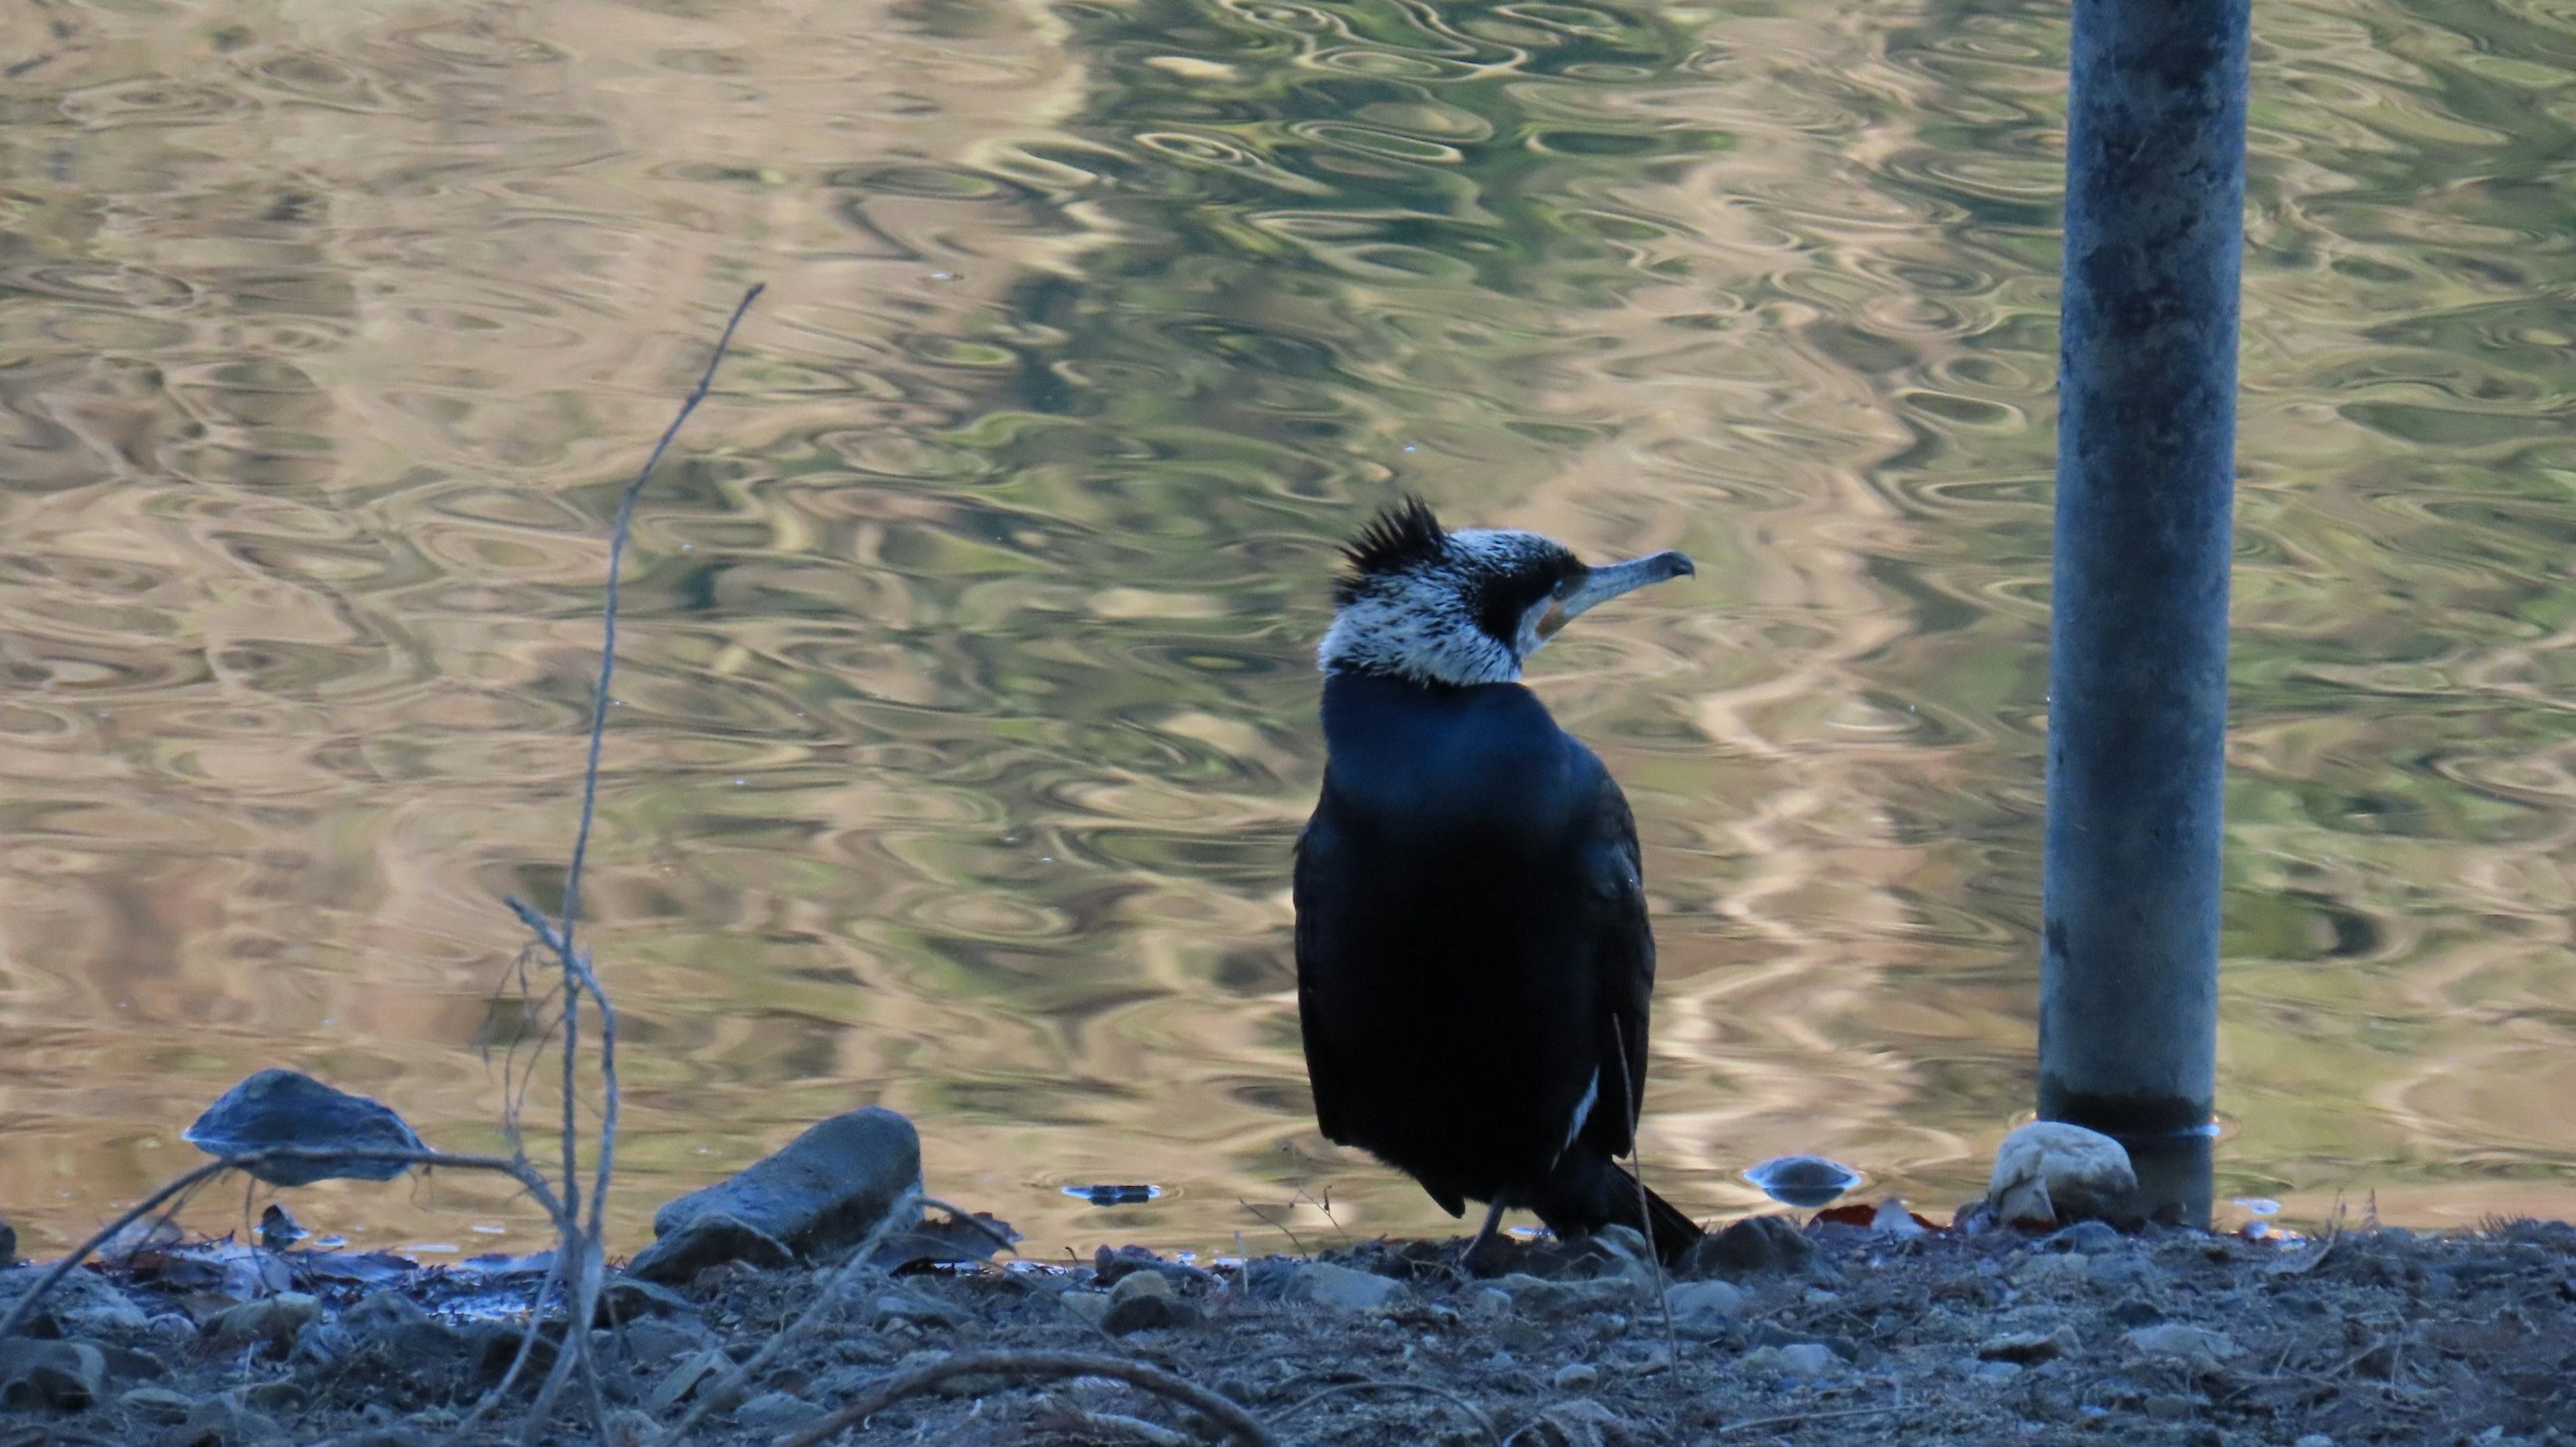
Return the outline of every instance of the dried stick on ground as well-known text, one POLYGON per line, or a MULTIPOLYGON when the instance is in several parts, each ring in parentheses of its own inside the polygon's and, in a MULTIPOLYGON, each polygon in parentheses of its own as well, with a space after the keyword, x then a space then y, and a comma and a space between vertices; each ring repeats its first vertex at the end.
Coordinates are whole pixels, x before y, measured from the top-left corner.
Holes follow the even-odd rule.
POLYGON ((1281 1447, 1277 1438, 1241 1405, 1161 1369, 1139 1361, 1064 1352, 995 1350, 962 1353, 895 1375, 806 1429, 777 1440, 772 1447, 815 1447, 900 1400, 937 1387, 941 1382, 962 1376, 1046 1377, 1095 1376, 1116 1379, 1181 1403, 1213 1420, 1235 1439, 1252 1447, 1281 1447))
POLYGON ((279 1147, 210 1161, 170 1181, 114 1220, 60 1259, 0 1316, 0 1338, 14 1334, 42 1296, 116 1234, 215 1177, 234 1169, 250 1170, 268 1163, 312 1163, 343 1164, 397 1162, 435 1168, 487 1171, 506 1175, 519 1182, 554 1220, 563 1220, 563 1208, 547 1182, 524 1158, 456 1154, 427 1150, 310 1147, 279 1147))
MULTIPOLYGON (((604 1271, 604 1205, 613 1168, 620 1095, 615 1056, 617 1019, 604 989, 577 943, 582 881, 595 817, 606 721, 612 698, 622 565, 637 499, 682 426, 704 400, 740 322, 765 287, 754 284, 738 302, 699 379, 621 496, 613 524, 602 617, 603 637, 588 737, 580 812, 565 881, 562 919, 555 924, 520 899, 506 901, 556 958, 561 970, 562 1133, 561 1146, 566 1212, 561 1222, 559 1260, 568 1311, 567 1341, 539 1389, 522 1432, 522 1442, 535 1443, 552 1417, 560 1392, 578 1369, 590 1387, 595 1424, 605 1431, 605 1405, 589 1346, 589 1323, 595 1314, 604 1271), (578 1166, 578 1050, 581 1003, 586 995, 597 1009, 601 1021, 600 1070, 603 1107, 586 1220, 578 1166)), ((530 1321, 531 1341, 542 1314, 542 1302, 530 1321)))

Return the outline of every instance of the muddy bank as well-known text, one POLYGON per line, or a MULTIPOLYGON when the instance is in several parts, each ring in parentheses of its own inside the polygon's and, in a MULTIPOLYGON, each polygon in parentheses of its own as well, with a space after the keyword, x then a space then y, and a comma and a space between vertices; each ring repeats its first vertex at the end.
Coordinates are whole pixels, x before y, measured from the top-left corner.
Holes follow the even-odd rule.
MULTIPOLYGON (((964 1351, 1076 1352, 1147 1362, 1242 1405, 1282 1442, 1592 1444, 1746 1441, 1939 1444, 2086 1440, 2181 1444, 2554 1443, 2576 1440, 2576 1228, 2527 1221, 2460 1238, 2377 1231, 2280 1244, 2165 1230, 2125 1236, 2093 1222, 2053 1233, 1917 1231, 1890 1216, 1891 1230, 1827 1223, 1740 1229, 1659 1291, 1647 1267, 1601 1247, 1515 1246, 1498 1277, 1465 1278, 1447 1245, 1367 1243, 1305 1258, 1193 1264, 1105 1252, 1088 1265, 913 1266, 861 1275, 818 1332, 784 1349, 687 1433, 693 1443, 770 1443, 794 1434, 903 1371, 964 1351)), ((0 1443, 405 1444, 446 1440, 514 1354, 542 1259, 424 1269, 396 1259, 224 1243, 149 1246, 122 1264, 76 1270, 0 1350, 0 1443)), ((599 1330, 602 1393, 617 1440, 651 1442, 813 1301, 830 1268, 720 1263, 671 1289, 620 1277, 599 1330)), ((1216 1440, 1211 1424, 1165 1399, 1096 1378, 1019 1380, 962 1378, 877 1412, 846 1440, 875 1443, 1165 1443, 1216 1440)), ((470 1438, 514 1440, 524 1425, 524 1388, 470 1438)), ((590 1441, 583 1404, 564 1413, 548 1440, 590 1441)), ((0 1306, 27 1287, 37 1267, 0 1272, 0 1306)))

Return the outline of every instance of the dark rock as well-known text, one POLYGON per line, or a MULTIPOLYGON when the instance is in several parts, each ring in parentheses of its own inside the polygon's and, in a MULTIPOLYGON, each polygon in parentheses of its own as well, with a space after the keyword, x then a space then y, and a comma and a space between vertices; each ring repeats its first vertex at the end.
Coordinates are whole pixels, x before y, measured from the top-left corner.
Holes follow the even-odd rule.
POLYGON ((1793 1274, 1810 1274, 1818 1261, 1815 1247, 1793 1222, 1781 1216, 1760 1216, 1741 1219, 1693 1244, 1680 1263, 1676 1273, 1685 1278, 1719 1276, 1735 1277, 1774 1272, 1793 1274))
MULTIPOLYGON (((1177 1295, 1168 1279, 1156 1273, 1140 1272, 1128 1275, 1109 1293, 1109 1304, 1098 1325, 1114 1336, 1138 1331, 1194 1326, 1203 1318, 1199 1307, 1177 1295)), ((1382 1278, 1354 1273, 1344 1273, 1401 1292, 1402 1286, 1382 1278)))
MULTIPOLYGON (((18 1328, 21 1334, 32 1337, 53 1338, 142 1329, 150 1321, 143 1310, 95 1271, 76 1268, 54 1284, 18 1328)), ((29 1264, 0 1272, 0 1313, 6 1313, 49 1269, 29 1264)))
POLYGON ((283 1252, 311 1235, 281 1203, 271 1203, 264 1210, 259 1222, 258 1233, 260 1244, 270 1251, 283 1252))
POLYGON ((779 1269, 795 1264, 795 1253, 780 1239, 741 1219, 723 1212, 711 1212, 690 1218, 664 1234, 629 1262, 624 1273, 627 1278, 666 1285, 689 1283, 710 1267, 737 1261, 761 1269, 779 1269))
POLYGON ((290 1349, 301 1329, 320 1318, 320 1300, 310 1295, 291 1292, 235 1305, 219 1313, 208 1322, 206 1330, 217 1344, 236 1347, 254 1343, 290 1349))
POLYGON ((181 1425, 160 1437, 161 1447, 252 1447, 283 1440, 286 1434, 273 1419, 246 1406, 237 1394, 226 1393, 198 1402, 181 1425))
POLYGON ((105 1384, 105 1358, 97 1347, 87 1342, 11 1337, 0 1340, 0 1406, 23 1408, 38 1407, 61 1411, 84 1411, 99 1399, 105 1384))
MULTIPOLYGON (((786 1147, 720 1183, 669 1202, 654 1216, 655 1235, 666 1240, 696 1221, 715 1215, 729 1216, 796 1252, 808 1255, 857 1242, 883 1220, 901 1198, 921 1184, 919 1141, 913 1124, 893 1110, 871 1107, 830 1118, 809 1129, 786 1147)), ((642 1271, 630 1265, 630 1273, 660 1279, 642 1271)))
POLYGON ((375 1291, 342 1314, 339 1322, 360 1349, 370 1349, 398 1360, 415 1363, 452 1357, 462 1350, 466 1340, 456 1329, 434 1317, 400 1290, 375 1291))
POLYGON ((158 1380, 169 1374, 168 1365, 152 1353, 102 1342, 95 1344, 102 1354, 108 1375, 112 1380, 126 1382, 158 1380))
POLYGON ((629 1275, 620 1275, 603 1282, 599 1297, 596 1324, 605 1326, 660 1315, 681 1315, 693 1313, 695 1309, 689 1299, 671 1288, 629 1275))
MULTIPOLYGON (((210 1155, 229 1158, 277 1148, 423 1150, 423 1142, 396 1113, 376 1101, 335 1089, 299 1072, 272 1068, 252 1075, 222 1095, 182 1136, 210 1155)), ((410 1168, 407 1162, 385 1160, 282 1160, 245 1168, 253 1176, 279 1186, 297 1186, 328 1179, 390 1180, 410 1168)))

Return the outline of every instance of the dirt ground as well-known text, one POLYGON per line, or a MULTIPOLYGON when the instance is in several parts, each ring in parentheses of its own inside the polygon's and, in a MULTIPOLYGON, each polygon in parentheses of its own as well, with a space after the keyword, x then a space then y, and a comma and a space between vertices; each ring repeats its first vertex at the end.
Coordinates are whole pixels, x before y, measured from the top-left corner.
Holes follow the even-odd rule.
MULTIPOLYGON (((1455 1245, 1370 1243, 1319 1257, 1196 1266, 1106 1250, 1090 1267, 956 1267, 862 1281, 819 1331, 786 1350, 689 1433, 692 1443, 774 1443, 902 1371, 969 1350, 1070 1351, 1149 1363, 1242 1405, 1284 1444, 1507 1443, 1520 1447, 1719 1442, 1965 1444, 2103 1441, 2158 1444, 2557 1443, 2576 1441, 2576 1227, 2523 1221, 2447 1238, 2384 1229, 2291 1243, 2171 1231, 2124 1237, 2095 1224, 2047 1236, 1915 1230, 1824 1224, 1734 1236, 1758 1249, 1697 1259, 1666 1296, 1615 1250, 1513 1245, 1498 1277, 1470 1279, 1454 1267, 1455 1245)), ((79 1272, 36 1313, 35 1338, 0 1342, 0 1445, 317 1443, 364 1447, 445 1441, 509 1359, 536 1262, 457 1269, 226 1244, 144 1253, 130 1268, 79 1272)), ((625 1319, 599 1336, 611 1440, 649 1442, 815 1298, 824 1271, 725 1265, 676 1293, 624 1287, 612 1297, 625 1319)), ((1218 1440, 1218 1429, 1168 1399, 1095 1377, 1014 1380, 966 1377, 884 1408, 841 1440, 865 1443, 1161 1444, 1218 1440)), ((523 1394, 470 1434, 474 1440, 515 1440, 525 1420, 523 1394)), ((593 1441, 586 1393, 545 1437, 593 1441)), ((34 1275, 24 1265, 0 1276, 2 1306, 34 1275)))

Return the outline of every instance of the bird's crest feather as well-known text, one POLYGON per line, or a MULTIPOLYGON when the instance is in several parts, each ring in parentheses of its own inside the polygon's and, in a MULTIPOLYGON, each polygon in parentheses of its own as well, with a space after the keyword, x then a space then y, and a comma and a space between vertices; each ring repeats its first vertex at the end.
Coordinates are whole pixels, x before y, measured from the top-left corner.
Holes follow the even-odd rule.
POLYGON ((1335 583, 1335 602, 1346 605, 1355 599, 1366 577, 1392 573, 1437 559, 1446 545, 1447 535, 1428 504, 1418 496, 1410 496, 1381 512, 1342 549, 1351 571, 1335 583))

